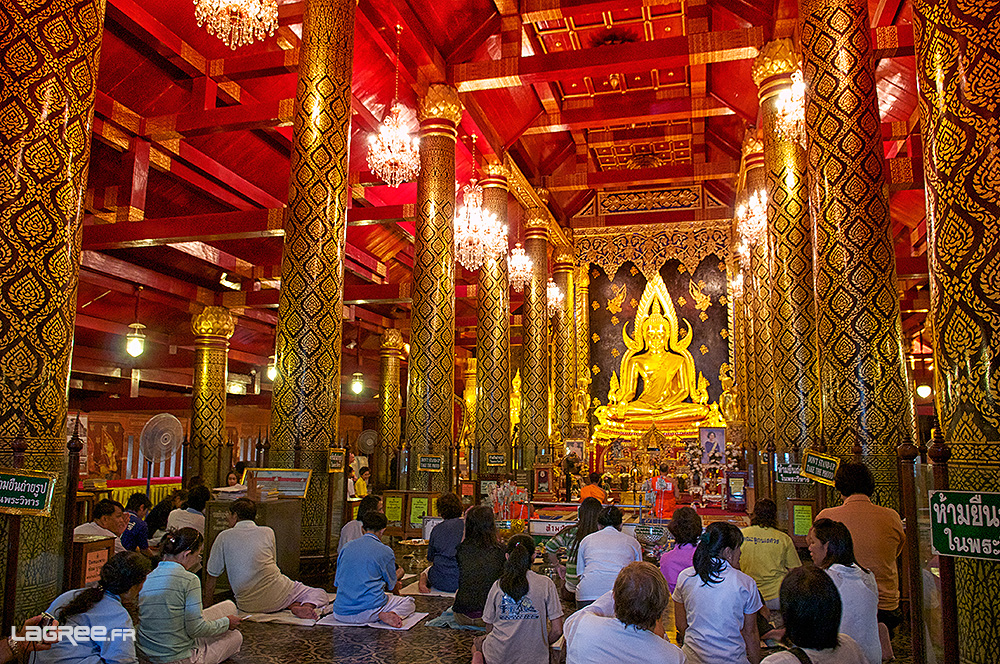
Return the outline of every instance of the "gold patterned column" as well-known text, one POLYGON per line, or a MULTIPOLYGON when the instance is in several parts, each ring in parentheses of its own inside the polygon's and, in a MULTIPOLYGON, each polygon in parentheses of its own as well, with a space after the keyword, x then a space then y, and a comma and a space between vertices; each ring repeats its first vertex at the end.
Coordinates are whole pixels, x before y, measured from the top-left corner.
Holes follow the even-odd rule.
MULTIPOLYGON (((274 383, 271 431, 271 464, 291 467, 295 442, 302 444, 302 465, 314 470, 302 514, 302 552, 316 553, 326 551, 327 481, 341 482, 340 475, 326 473, 327 449, 337 447, 341 380, 343 272, 348 191, 347 162, 348 153, 355 3, 351 0, 311 0, 306 4, 300 50, 288 210, 286 218, 276 345, 278 374, 274 383)), ((330 517, 333 533, 340 533, 339 489, 333 492, 339 498, 330 517)))
MULTIPOLYGON (((28 442, 23 468, 65 474, 68 378, 76 312, 81 233, 81 204, 88 175, 93 107, 105 11, 104 0, 52 0, 46 3, 12 0, 0 5, 0 182, 0 373, 0 395, 5 406, 0 421, 0 433, 7 442, 21 433, 28 442)), ((42 612, 60 588, 65 480, 57 482, 51 518, 22 516, 16 598, 17 620, 42 612)), ((0 550, 7 551, 7 517, 0 516, 0 550)), ((0 557, 0 578, 4 578, 6 554, 0 557)), ((0 465, 10 465, 7 453, 0 455, 0 465)))
MULTIPOLYGON (((995 0, 968 7, 961 14, 944 1, 920 0, 914 3, 919 98, 924 151, 932 318, 935 338, 936 404, 942 430, 950 446, 949 477, 952 490, 1000 492, 1000 406, 996 403, 1000 373, 1000 331, 997 326, 1000 297, 996 276, 1000 273, 1000 155, 997 151, 996 101, 1000 95, 1000 75, 995 64, 1000 60, 1000 44, 996 31, 1000 4, 995 0)), ((960 657, 963 663, 996 661, 1000 646, 1000 563, 956 557, 955 566, 958 605, 960 657)))
POLYGON ((809 201, 814 231, 818 342, 822 391, 822 433, 831 452, 847 458, 858 441, 876 480, 875 501, 892 508, 898 504, 897 444, 909 430, 911 403, 903 369, 901 331, 894 255, 889 232, 889 210, 883 178, 884 156, 874 81, 868 5, 865 0, 801 0, 799 9, 807 91, 806 125, 808 132, 809 201))
POLYGON ((548 263, 547 259, 548 243, 548 221, 539 209, 528 210, 525 223, 525 252, 533 262, 531 279, 525 287, 522 311, 522 359, 521 382, 520 443, 522 454, 522 468, 532 469, 536 452, 547 448, 548 442, 549 389, 547 287, 548 263))
MULTIPOLYGON (((417 205, 411 324, 411 348, 409 361, 406 439, 413 452, 413 469, 420 454, 447 455, 453 439, 455 286, 454 269, 455 148, 457 135, 456 128, 462 117, 462 107, 455 89, 445 85, 432 85, 419 104, 421 169, 417 180, 417 205)), ((430 473, 432 490, 447 491, 446 473, 430 473)), ((410 484, 415 488, 425 486, 424 474, 413 470, 415 474, 410 484)))
POLYGON ((573 396, 576 390, 576 340, 574 320, 575 298, 573 276, 575 262, 572 250, 561 246, 553 253, 553 279, 563 294, 563 304, 558 315, 552 319, 554 329, 553 358, 555 405, 555 418, 553 422, 553 432, 558 431, 563 440, 570 436, 573 396))
POLYGON ((591 382, 590 363, 589 290, 589 265, 582 265, 577 267, 574 275, 576 356, 576 390, 573 397, 572 417, 571 419, 574 431, 574 438, 578 435, 589 439, 590 386, 591 382))
POLYGON ((380 368, 381 382, 379 412, 379 451, 377 467, 373 469, 377 488, 390 486, 394 478, 391 475, 391 461, 400 450, 401 406, 400 373, 404 347, 400 331, 395 329, 387 329, 383 332, 380 350, 380 368))
POLYGON ((229 340, 235 331, 235 321, 227 308, 219 306, 208 306, 192 318, 191 328, 195 338, 195 351, 190 441, 189 450, 194 450, 201 462, 197 471, 209 487, 224 486, 229 468, 220 468, 220 448, 225 442, 227 381, 229 340))
POLYGON ((781 131, 777 124, 779 96, 791 90, 793 73, 799 70, 799 57, 790 38, 766 43, 754 64, 752 74, 758 87, 763 119, 763 142, 768 210, 768 233, 771 243, 771 290, 770 311, 773 352, 775 409, 774 440, 779 453, 804 450, 819 437, 820 415, 811 221, 809 216, 806 153, 795 137, 781 131))
MULTIPOLYGON (((512 459, 510 439, 510 359, 509 328, 510 314, 508 264, 508 253, 506 249, 499 258, 489 258, 480 270, 477 292, 477 332, 476 355, 477 360, 475 430, 476 447, 480 453, 478 472, 509 471, 512 459), (506 456, 506 467, 487 469, 485 454, 503 452, 506 456)), ((482 180, 484 208, 495 215, 502 225, 507 226, 508 187, 505 167, 491 164, 487 166, 487 176, 482 180)))

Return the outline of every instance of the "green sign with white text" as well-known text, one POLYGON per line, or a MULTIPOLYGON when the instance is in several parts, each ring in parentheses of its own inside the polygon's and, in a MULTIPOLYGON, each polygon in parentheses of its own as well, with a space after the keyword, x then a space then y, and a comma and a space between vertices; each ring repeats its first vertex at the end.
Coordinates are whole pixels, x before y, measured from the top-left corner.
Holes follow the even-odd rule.
POLYGON ((930 491, 930 510, 933 548, 942 555, 1000 561, 1000 493, 956 491, 930 491))
POLYGON ((0 468, 0 513, 27 516, 50 516, 52 499, 57 476, 51 473, 47 473, 0 468))

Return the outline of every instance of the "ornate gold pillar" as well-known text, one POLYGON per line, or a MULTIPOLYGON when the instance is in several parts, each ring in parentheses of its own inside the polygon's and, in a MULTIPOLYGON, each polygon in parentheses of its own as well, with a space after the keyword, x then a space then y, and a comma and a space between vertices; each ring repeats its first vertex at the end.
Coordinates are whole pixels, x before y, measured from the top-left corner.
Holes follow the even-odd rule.
POLYGON ((221 446, 225 443, 227 381, 229 340, 235 331, 235 321, 227 308, 219 306, 208 306, 192 318, 191 328, 195 338, 195 353, 193 385, 191 432, 189 450, 194 450, 198 457, 187 460, 189 473, 200 474, 208 487, 224 486, 229 469, 220 467, 221 446), (199 467, 194 468, 195 461, 199 467))
POLYGON ((558 431, 562 439, 566 439, 570 434, 573 395, 576 390, 576 345, 574 319, 575 300, 573 274, 575 262, 572 249, 560 246, 553 253, 553 279, 563 294, 563 304, 559 313, 552 320, 554 331, 554 352, 553 365, 555 401, 555 420, 553 424, 553 432, 558 431))
MULTIPOLYGON (((417 180, 417 206, 411 324, 411 348, 409 361, 406 439, 412 450, 411 468, 415 469, 419 454, 447 455, 453 439, 455 299, 454 259, 455 158, 456 128, 461 119, 462 107, 455 89, 445 85, 432 85, 419 104, 421 169, 417 180)), ((432 490, 447 491, 446 472, 430 473, 432 490)), ((425 488, 424 473, 412 470, 411 487, 425 488)))
POLYGON ((548 419, 549 393, 547 286, 548 264, 547 258, 548 244, 548 221, 540 210, 534 209, 527 212, 525 224, 525 251, 533 263, 531 280, 525 287, 522 314, 522 360, 521 383, 520 442, 522 454, 521 467, 528 469, 533 467, 535 453, 546 449, 548 445, 548 419))
POLYGON ((779 96, 791 90, 792 74, 799 69, 799 58, 791 38, 766 43, 754 64, 753 77, 758 86, 763 120, 763 147, 768 208, 768 234, 771 244, 771 285, 770 316, 774 374, 774 440, 779 453, 803 450, 819 438, 820 415, 811 222, 809 216, 806 154, 794 136, 783 134, 777 126, 779 96))
POLYGON ((331 533, 340 533, 340 490, 334 486, 334 511, 328 516, 328 479, 341 484, 341 475, 326 473, 327 449, 337 446, 341 384, 343 264, 348 196, 348 156, 355 1, 351 0, 311 0, 306 4, 299 60, 299 76, 295 112, 289 198, 285 232, 276 345, 278 374, 274 382, 271 431, 271 463, 280 466, 292 466, 295 442, 302 444, 302 464, 314 471, 302 513, 302 552, 323 553, 331 543, 326 538, 326 518, 332 521, 331 533))
MULTIPOLYGON (((1000 59, 1000 43, 996 34, 998 4, 995 0, 975 7, 970 13, 956 13, 953 5, 936 0, 919 0, 913 4, 917 54, 917 69, 926 189, 932 321, 934 330, 935 400, 941 428, 950 447, 949 478, 952 490, 1000 492, 1000 407, 996 401, 1000 371, 1000 332, 996 327, 1000 290, 996 289, 1000 243, 1000 208, 997 177, 1000 172, 1000 156, 997 152, 996 100, 999 93, 996 64, 1000 59)), ((994 662, 1000 647, 1000 563, 956 557, 955 564, 961 662, 994 662)))
MULTIPOLYGON (((0 394, 5 405, 0 421, 0 433, 7 442, 20 434, 28 441, 23 468, 65 474, 68 379, 76 313, 81 225, 81 206, 89 168, 91 124, 105 10, 104 0, 52 0, 46 3, 13 0, 0 6, 0 107, 6 109, 0 113, 0 241, 0 354, 0 394)), ((17 620, 42 612, 60 589, 65 480, 61 479, 56 486, 51 517, 22 517, 16 595, 17 620)), ((7 551, 7 516, 0 516, 0 550, 7 551)), ((6 441, 0 465, 10 465, 6 441)), ((5 575, 6 553, 0 557, 0 579, 5 575)))
POLYGON ((379 436, 378 445, 379 453, 376 468, 372 469, 376 482, 376 486, 380 488, 390 486, 395 478, 391 474, 391 461, 399 453, 400 445, 401 413, 400 371, 404 347, 400 331, 395 329, 387 329, 383 331, 380 349, 380 368, 381 382, 379 412, 379 436))
MULTIPOLYGON (((499 258, 489 258, 480 270, 477 292, 476 394, 475 431, 475 446, 479 454, 479 472, 487 472, 485 455, 490 452, 506 454, 506 465, 502 468, 493 468, 492 471, 509 471, 512 461, 509 418, 511 385, 509 329, 510 315, 508 265, 508 253, 506 249, 499 258)), ((487 166, 487 176, 482 180, 484 208, 496 215, 501 224, 507 225, 508 188, 505 167, 491 164, 487 166)))
POLYGON ((830 451, 847 458, 858 441, 876 480, 875 501, 892 508, 898 504, 897 444, 909 430, 911 402, 904 376, 895 262, 890 237, 888 207, 882 172, 884 157, 874 82, 868 6, 865 0, 800 0, 800 14, 807 106, 809 201, 815 237, 815 280, 822 405, 822 431, 830 451))
POLYGON ((577 267, 574 275, 576 355, 576 390, 573 396, 572 416, 571 420, 574 431, 574 437, 578 435, 589 439, 590 386, 591 382, 590 365, 589 296, 589 265, 582 265, 577 267))

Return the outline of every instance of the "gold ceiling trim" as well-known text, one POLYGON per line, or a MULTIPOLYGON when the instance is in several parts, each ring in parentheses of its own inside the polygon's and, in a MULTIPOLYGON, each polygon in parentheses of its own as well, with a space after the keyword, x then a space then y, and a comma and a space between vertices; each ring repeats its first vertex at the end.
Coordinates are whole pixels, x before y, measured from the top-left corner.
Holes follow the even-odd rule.
POLYGON ((537 208, 536 214, 540 214, 548 221, 549 239, 552 245, 572 248, 573 244, 562 227, 557 222, 535 188, 529 182, 515 162, 507 154, 503 160, 508 172, 508 183, 511 191, 522 207, 526 210, 537 208))

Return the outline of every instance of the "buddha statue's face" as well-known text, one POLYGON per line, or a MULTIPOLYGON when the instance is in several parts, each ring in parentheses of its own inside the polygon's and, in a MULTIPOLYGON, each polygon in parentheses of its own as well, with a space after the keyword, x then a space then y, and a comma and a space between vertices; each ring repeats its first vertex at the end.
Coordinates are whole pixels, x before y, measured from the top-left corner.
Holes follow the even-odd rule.
POLYGON ((650 349, 661 351, 666 349, 666 345, 668 333, 666 322, 661 316, 654 316, 649 318, 644 326, 646 342, 650 349))

